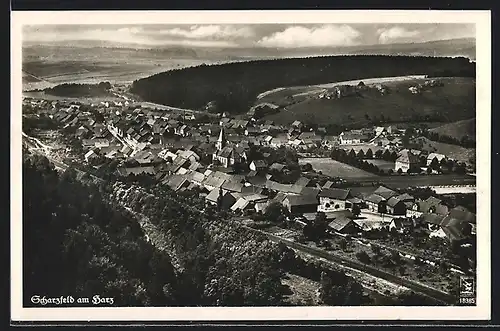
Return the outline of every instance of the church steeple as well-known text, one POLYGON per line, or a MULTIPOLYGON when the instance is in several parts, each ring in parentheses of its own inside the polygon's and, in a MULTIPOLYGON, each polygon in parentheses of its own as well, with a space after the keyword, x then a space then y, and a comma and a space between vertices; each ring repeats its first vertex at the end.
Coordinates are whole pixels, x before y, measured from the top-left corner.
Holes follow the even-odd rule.
POLYGON ((217 141, 216 146, 217 150, 221 150, 225 147, 226 143, 226 140, 225 135, 223 131, 223 127, 221 127, 221 129, 218 140, 217 141))

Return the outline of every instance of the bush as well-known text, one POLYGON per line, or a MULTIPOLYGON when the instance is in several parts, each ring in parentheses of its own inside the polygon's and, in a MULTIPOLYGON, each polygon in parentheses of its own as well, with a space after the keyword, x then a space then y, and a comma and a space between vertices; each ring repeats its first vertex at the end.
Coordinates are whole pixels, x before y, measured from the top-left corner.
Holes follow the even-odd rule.
POLYGON ((359 261, 363 263, 367 264, 371 262, 370 256, 364 251, 362 251, 357 253, 356 252, 356 256, 359 261))

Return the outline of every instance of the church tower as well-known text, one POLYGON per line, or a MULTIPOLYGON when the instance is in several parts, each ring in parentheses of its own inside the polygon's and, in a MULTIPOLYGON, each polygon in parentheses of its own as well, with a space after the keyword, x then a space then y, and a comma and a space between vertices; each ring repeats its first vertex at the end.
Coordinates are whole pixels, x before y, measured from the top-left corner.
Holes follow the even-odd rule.
POLYGON ((218 151, 220 151, 224 148, 226 144, 226 139, 223 130, 223 128, 221 128, 221 129, 218 140, 217 139, 216 147, 218 151))

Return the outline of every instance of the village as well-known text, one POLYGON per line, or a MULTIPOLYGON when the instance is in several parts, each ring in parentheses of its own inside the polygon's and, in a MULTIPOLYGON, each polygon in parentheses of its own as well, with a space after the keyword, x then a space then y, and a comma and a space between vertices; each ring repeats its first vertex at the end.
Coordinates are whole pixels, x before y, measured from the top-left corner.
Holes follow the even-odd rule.
MULTIPOLYGON (((380 245, 394 248, 402 254, 407 251, 414 260, 416 256, 425 256, 433 266, 443 257, 427 251, 422 243, 433 241, 451 247, 455 253, 469 247, 475 242, 476 220, 475 212, 446 195, 429 190, 429 179, 445 176, 467 176, 473 179, 474 165, 456 161, 444 154, 408 148, 409 130, 390 125, 344 131, 337 135, 329 134, 325 127, 313 127, 297 121, 286 127, 277 125, 273 122, 249 118, 232 118, 223 114, 217 117, 179 111, 162 111, 132 104, 104 103, 89 106, 77 102, 40 100, 24 98, 23 112, 28 116, 51 119, 72 138, 73 146, 68 147, 78 159, 69 160, 73 164, 86 165, 97 173, 112 172, 112 176, 127 178, 143 178, 169 186, 175 192, 194 190, 211 206, 258 222, 271 206, 281 205, 288 219, 278 227, 289 232, 300 228, 310 232, 319 220, 327 225, 321 232, 341 238, 368 238, 380 245), (314 157, 331 160, 374 175, 364 180, 340 176, 332 176, 300 160, 314 157), (373 234, 384 232, 411 239, 405 241, 388 243, 384 236, 373 234), (409 184, 392 186, 383 180, 398 177, 409 184), (423 179, 423 184, 412 186, 411 178, 423 179)), ((456 272, 468 272, 474 268, 475 254, 467 254, 466 263, 457 267, 456 259, 450 262, 456 272)), ((319 240, 326 237, 321 234, 310 239, 327 248, 332 245, 319 240)), ((475 187, 475 182, 468 180, 464 193, 475 187)), ((411 135, 418 135, 418 130, 411 129, 411 135)), ((367 258, 356 256, 360 260, 367 258)))

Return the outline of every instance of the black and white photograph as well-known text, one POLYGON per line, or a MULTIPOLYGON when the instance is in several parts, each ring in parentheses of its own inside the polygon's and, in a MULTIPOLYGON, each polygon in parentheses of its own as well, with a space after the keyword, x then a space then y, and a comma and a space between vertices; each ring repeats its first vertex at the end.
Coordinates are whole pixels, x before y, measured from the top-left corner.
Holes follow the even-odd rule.
POLYGON ((12 44, 11 170, 12 310, 19 320, 86 320, 99 319, 112 320, 357 319, 420 319, 434 315, 438 319, 487 319, 490 315, 490 178, 490 15, 488 11, 364 12, 309 11, 112 13, 97 12, 19 12, 13 17, 12 44))

